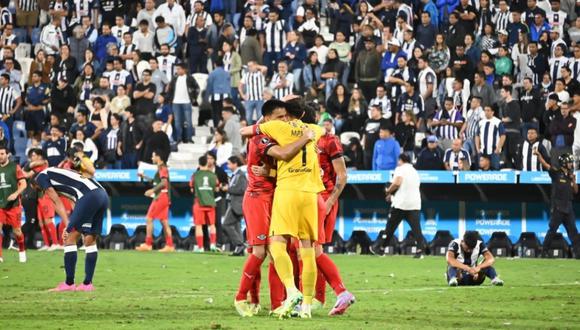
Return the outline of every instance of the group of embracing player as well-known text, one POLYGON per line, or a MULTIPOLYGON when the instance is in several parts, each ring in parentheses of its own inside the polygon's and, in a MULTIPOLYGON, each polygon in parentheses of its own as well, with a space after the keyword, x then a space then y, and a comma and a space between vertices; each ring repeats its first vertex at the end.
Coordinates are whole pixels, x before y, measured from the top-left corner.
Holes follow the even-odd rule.
POLYGON ((331 242, 338 210, 338 199, 346 183, 346 168, 339 139, 332 132, 332 121, 325 122, 324 131, 316 124, 316 110, 311 106, 306 106, 300 98, 290 96, 286 101, 272 100, 266 102, 262 108, 263 118, 259 124, 241 129, 242 135, 249 137, 247 157, 248 173, 248 186, 244 197, 243 208, 247 228, 246 233, 251 252, 244 266, 238 291, 234 302, 237 312, 244 317, 256 315, 260 311, 259 292, 261 277, 261 266, 268 254, 272 257, 268 275, 271 303, 271 313, 281 318, 292 316, 310 318, 312 309, 322 308, 325 302, 325 288, 327 280, 337 296, 337 301, 328 315, 342 315, 355 301, 354 296, 346 290, 336 265, 323 251, 323 244, 331 242))

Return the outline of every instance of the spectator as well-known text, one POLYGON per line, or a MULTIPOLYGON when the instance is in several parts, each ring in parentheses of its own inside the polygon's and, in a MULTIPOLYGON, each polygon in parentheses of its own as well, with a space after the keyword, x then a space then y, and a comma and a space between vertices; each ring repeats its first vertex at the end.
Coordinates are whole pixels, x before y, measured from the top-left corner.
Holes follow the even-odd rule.
POLYGON ((196 19, 194 25, 189 28, 187 35, 188 53, 189 65, 191 73, 207 73, 207 63, 208 59, 207 52, 207 38, 208 30, 205 25, 205 20, 203 16, 199 15, 196 19))
POLYGON ((263 60, 263 56, 262 49, 258 40, 258 33, 253 27, 247 31, 244 39, 240 45, 240 54, 242 59, 242 63, 247 63, 250 61, 254 61, 262 66, 263 60))
POLYGON ((4 68, 0 71, 0 75, 4 74, 8 74, 10 78, 10 83, 9 85, 15 90, 20 92, 21 88, 20 83, 22 74, 21 71, 15 68, 15 60, 11 57, 9 57, 4 59, 4 68))
POLYGON ((65 158, 66 152, 66 148, 67 144, 63 136, 63 132, 60 127, 52 126, 50 130, 50 136, 48 140, 42 145, 43 153, 46 157, 49 166, 52 167, 58 166, 65 158))
POLYGON ((121 44, 123 42, 123 38, 124 34, 130 31, 129 27, 125 25, 125 21, 123 15, 117 15, 115 18, 115 26, 112 27, 111 30, 112 35, 117 39, 117 44, 121 44))
POLYGON ((416 168, 419 170, 444 170, 443 152, 438 145, 438 140, 436 136, 432 135, 427 138, 427 147, 421 150, 418 156, 416 164, 416 168))
MULTIPOLYGON (((61 26, 61 18, 58 14, 52 17, 51 24, 46 25, 42 30, 40 37, 40 41, 46 54, 57 54, 59 50, 59 45, 65 44, 65 38, 60 26, 61 26)), ((36 19, 35 22, 28 25, 29 29, 29 35, 32 31, 32 27, 36 24, 36 19)), ((32 3, 36 3, 34 0, 32 3)))
POLYGON ((356 59, 355 70, 355 79, 367 102, 370 102, 374 94, 376 87, 380 80, 381 72, 375 68, 380 66, 382 60, 376 49, 376 45, 374 39, 370 37, 364 39, 364 48, 358 55, 356 59))
MULTIPOLYGON (((463 21, 460 21, 460 16, 459 12, 451 12, 449 15, 449 25, 444 33, 446 37, 446 43, 450 50, 455 51, 457 45, 463 44, 466 33, 466 26, 468 26, 472 23, 467 23, 463 21)), ((473 16, 474 13, 462 13, 461 15, 473 16)), ((471 29, 468 31, 472 31, 475 29, 471 29)), ((461 1, 467 1, 463 0, 461 1)))
POLYGON ((560 102, 559 98, 557 94, 551 93, 548 97, 545 105, 546 111, 544 111, 542 121, 544 129, 544 137, 551 141, 550 126, 553 120, 561 115, 559 104, 560 102))
POLYGON ((105 164, 105 168, 110 169, 122 169, 120 144, 119 142, 121 133, 120 126, 122 121, 122 117, 118 114, 113 114, 110 119, 111 125, 100 136, 100 144, 102 147, 102 158, 105 164))
POLYGON ((156 86, 156 92, 154 100, 154 104, 159 102, 159 97, 162 91, 165 91, 167 85, 169 84, 170 80, 168 80, 167 76, 164 72, 159 69, 159 64, 158 59, 154 57, 149 60, 149 64, 151 72, 151 79, 152 83, 156 86))
POLYGON ((336 50, 331 48, 328 52, 328 56, 325 64, 323 65, 321 73, 321 78, 324 79, 325 87, 325 100, 328 100, 337 84, 342 81, 342 75, 345 70, 345 66, 343 62, 338 58, 338 54, 336 50))
POLYGON ((52 69, 52 67, 47 63, 45 53, 43 49, 39 49, 36 54, 36 55, 31 64, 29 74, 29 79, 28 83, 31 84, 32 82, 32 73, 39 71, 42 73, 42 82, 46 84, 50 83, 49 75, 52 69))
POLYGON ((114 70, 111 73, 109 77, 110 84, 110 88, 115 92, 116 92, 118 86, 122 85, 126 86, 127 92, 131 94, 133 87, 133 80, 131 75, 128 71, 124 69, 124 61, 119 57, 115 57, 113 61, 114 70))
POLYGON ((454 139, 452 144, 450 148, 445 151, 444 158, 444 165, 446 170, 450 171, 469 170, 471 166, 471 159, 470 155, 468 151, 462 147, 462 139, 454 139))
POLYGON ((133 97, 137 113, 135 115, 138 121, 143 121, 146 123, 146 127, 152 124, 153 120, 153 115, 156 109, 155 104, 155 97, 157 93, 157 87, 152 80, 152 71, 147 69, 142 72, 142 81, 137 84, 133 92, 133 97))
POLYGON ((462 127, 459 135, 464 138, 464 147, 468 152, 472 159, 476 154, 475 138, 478 134, 479 126, 481 120, 485 119, 484 111, 481 105, 482 99, 477 96, 473 96, 470 103, 470 108, 467 113, 466 119, 462 127))
POLYGON ((460 111, 454 107, 453 98, 447 97, 444 103, 444 108, 438 111, 435 115, 431 123, 431 127, 436 128, 436 135, 440 140, 440 146, 446 150, 452 147, 453 140, 459 138, 459 133, 464 123, 464 119, 460 111))
POLYGON ((223 128, 226 137, 228 138, 232 145, 232 155, 239 155, 241 150, 242 144, 240 132, 240 116, 234 112, 236 111, 231 107, 224 107, 222 111, 222 116, 224 121, 223 128))
POLYGON ((392 170, 396 168, 399 155, 400 156, 401 148, 397 140, 393 137, 392 132, 390 127, 380 127, 379 132, 379 140, 377 140, 374 146, 372 170, 392 170))
POLYGON ((414 150, 415 146, 416 120, 414 115, 412 111, 403 111, 401 117, 401 121, 396 125, 394 130, 396 139, 403 150, 403 153, 407 154, 412 162, 415 158, 414 150))
POLYGON ((333 117, 335 128, 338 134, 342 133, 342 128, 345 119, 348 115, 348 108, 350 97, 347 91, 345 86, 339 83, 335 88, 327 102, 327 109, 330 115, 333 117))
POLYGON ((230 96, 231 77, 229 73, 224 70, 224 64, 222 59, 218 58, 215 63, 216 67, 209 75, 206 90, 206 95, 211 102, 213 123, 214 127, 218 126, 222 118, 221 116, 222 110, 222 100, 230 96))
MULTIPOLYGON (((117 42, 116 38, 111 34, 111 28, 109 23, 103 23, 101 28, 102 32, 98 37, 95 43, 94 49, 96 57, 101 63, 106 60, 107 50, 109 44, 116 44, 117 42)), ((54 54, 47 50, 47 54, 54 54)))
POLYGON ((71 145, 75 145, 75 143, 79 143, 83 146, 83 150, 86 156, 90 158, 93 163, 97 161, 99 155, 98 150, 95 144, 91 138, 86 136, 85 132, 80 129, 75 131, 75 138, 71 141, 71 145))
POLYGON ((479 158, 479 164, 478 164, 480 172, 481 171, 489 171, 493 170, 492 165, 492 159, 490 156, 486 155, 480 155, 479 158))
POLYGON ((136 123, 134 115, 135 110, 134 107, 130 107, 126 110, 127 118, 121 125, 121 133, 119 141, 119 154, 121 155, 122 169, 132 169, 137 168, 138 152, 143 146, 144 131, 136 123))
POLYGON ((126 108, 128 108, 131 104, 131 100, 127 94, 127 90, 125 86, 124 85, 120 85, 117 89, 117 94, 110 102, 109 107, 112 113, 115 114, 119 114, 123 115, 124 112, 126 108))
POLYGON ((10 131, 14 120, 13 117, 22 105, 22 100, 20 90, 15 89, 10 86, 10 76, 6 73, 0 75, 0 111, 1 119, 9 128, 10 131))
POLYGON ((349 43, 347 42, 346 37, 343 32, 339 31, 335 34, 335 41, 329 45, 329 49, 335 49, 339 60, 343 63, 343 67, 340 73, 340 81, 343 85, 348 86, 348 79, 350 71, 350 62, 352 58, 351 47, 349 43))
POLYGON ((240 55, 235 51, 232 44, 227 41, 223 43, 222 47, 224 63, 224 69, 229 72, 231 81, 231 90, 230 94, 233 100, 240 109, 242 106, 239 100, 238 89, 240 84, 242 67, 242 63, 240 55))
POLYGON ((88 110, 78 110, 76 114, 76 121, 70 129, 70 133, 74 138, 76 135, 76 130, 80 130, 84 131, 86 136, 92 137, 96 137, 97 133, 97 128, 94 123, 88 121, 88 117, 89 113, 88 110))
POLYGON ((40 134, 44 127, 45 115, 45 109, 50 100, 50 93, 49 86, 41 82, 42 73, 38 72, 34 72, 32 78, 32 84, 27 87, 25 102, 26 110, 25 115, 26 127, 29 137, 34 137, 38 139, 40 138, 40 134))
MULTIPOLYGON (((172 104, 172 110, 175 117, 175 133, 174 140, 178 143, 184 141, 191 141, 193 134, 193 122, 197 122, 199 115, 197 111, 193 114, 196 118, 192 120, 192 105, 196 102, 199 91, 199 86, 193 77, 187 73, 187 69, 185 64, 177 64, 176 75, 171 81, 168 88, 167 97, 168 101, 172 104), (185 137, 183 134, 183 128, 185 125, 185 137)), ((229 84, 225 87, 229 88, 229 84)))
POLYGON ((479 97, 481 100, 481 106, 486 106, 495 104, 495 93, 492 86, 486 83, 485 77, 484 73, 480 72, 476 72, 474 75, 474 84, 471 90, 471 96, 479 97))
POLYGON ((286 96, 292 94, 293 90, 294 78, 293 74, 288 71, 288 64, 282 61, 277 65, 278 69, 276 73, 275 71, 270 83, 270 87, 273 91, 275 99, 282 99, 286 96))
POLYGON ((74 93, 77 97, 81 104, 90 99, 91 93, 96 86, 98 86, 98 80, 93 67, 91 64, 86 64, 82 71, 78 76, 74 84, 73 89, 74 93))
POLYGON ((173 54, 175 53, 175 49, 177 45, 178 38, 177 37, 176 31, 172 25, 167 24, 163 16, 157 16, 155 19, 155 23, 157 26, 154 32, 154 40, 155 48, 159 50, 163 53, 161 46, 166 45, 168 49, 168 53, 173 54))
POLYGON ((398 59, 401 58, 407 59, 407 54, 403 52, 400 48, 401 45, 398 39, 392 38, 387 44, 388 50, 384 55, 381 64, 381 70, 385 78, 390 77, 392 73, 398 66, 398 59))
POLYGON ((431 49, 428 56, 429 62, 429 66, 438 74, 445 71, 449 64, 450 58, 450 52, 449 48, 446 44, 444 34, 438 33, 435 38, 435 43, 431 49))
POLYGON ((170 141, 168 136, 163 130, 163 123, 157 119, 148 130, 146 135, 143 140, 143 152, 139 159, 144 162, 150 162, 153 153, 158 150, 162 151, 164 155, 169 155, 171 150, 170 149, 170 141))
POLYGON ((364 169, 372 169, 373 159, 373 154, 375 142, 379 139, 379 127, 392 127, 391 122, 384 118, 382 114, 382 108, 378 105, 370 105, 370 118, 366 121, 362 130, 361 135, 363 136, 361 144, 363 145, 364 151, 364 169))
POLYGON ((344 151, 344 155, 347 168, 361 170, 365 169, 364 160, 365 159, 364 155, 364 151, 360 142, 357 138, 354 137, 349 140, 349 144, 345 147, 344 151))
POLYGON ((485 119, 481 120, 479 124, 478 134, 476 135, 475 140, 476 153, 480 156, 486 156, 490 161, 490 165, 493 170, 500 170, 500 156, 506 140, 506 137, 504 125, 500 119, 494 116, 494 109, 490 106, 485 106, 484 109, 485 119))
POLYGON ((233 149, 233 145, 228 140, 228 138, 223 128, 219 127, 216 130, 212 143, 209 145, 208 150, 209 150, 216 154, 216 164, 224 170, 227 170, 227 163, 228 159, 232 156, 233 149))
POLYGON ((560 110, 561 116, 557 116, 550 122, 549 130, 551 137, 552 147, 551 152, 552 166, 561 166, 556 162, 559 156, 564 153, 571 153, 572 147, 574 140, 574 132, 577 124, 576 120, 577 119, 570 115, 569 102, 562 102, 560 105, 560 110))
POLYGON ((157 27, 156 34, 159 29, 165 26, 166 27, 168 26, 175 30, 175 38, 180 37, 185 33, 185 29, 186 21, 185 12, 183 8, 177 1, 173 0, 167 0, 166 2, 158 6, 153 15, 154 21, 154 26, 156 23, 157 27), (161 21, 158 21, 159 17, 165 18, 161 21))
POLYGON ((537 132, 539 129, 539 124, 541 120, 543 111, 542 112, 543 105, 538 91, 533 88, 533 83, 532 78, 526 76, 523 80, 523 86, 519 98, 519 102, 521 111, 522 123, 522 128, 521 132, 522 136, 527 136, 527 130, 534 127, 537 132))
POLYGON ((263 99, 263 91, 265 87, 265 75, 267 72, 267 67, 258 65, 254 60, 247 63, 247 71, 242 78, 239 85, 239 92, 241 99, 245 101, 244 105, 246 112, 246 120, 249 125, 255 122, 254 118, 258 119, 261 115, 261 109, 264 102, 263 99))
POLYGON ((289 69, 292 73, 294 78, 294 82, 293 86, 296 91, 300 92, 302 89, 301 82, 302 72, 306 58, 306 47, 294 31, 289 31, 286 38, 287 42, 283 50, 283 59, 289 64, 289 69))
POLYGON ((313 47, 309 49, 309 53, 313 51, 317 53, 319 61, 322 65, 326 63, 327 56, 328 52, 328 48, 324 43, 324 37, 320 35, 317 35, 314 42, 314 46, 313 47))
POLYGON ((348 112, 347 116, 344 121, 343 131, 358 131, 362 127, 367 116, 368 105, 360 89, 354 88, 352 91, 348 106, 348 112))
MULTIPOLYGON (((375 106, 380 106, 382 114, 384 119, 391 119, 392 116, 391 103, 386 93, 386 89, 384 85, 380 84, 376 86, 376 97, 372 98, 369 104, 370 107, 375 106)), ((371 117, 371 109, 369 107, 368 116, 371 117)))
POLYGON ((308 60, 303 70, 303 77, 306 96, 307 95, 318 100, 320 92, 324 90, 324 82, 321 77, 322 67, 318 57, 318 53, 314 51, 311 51, 308 56, 308 60))
POLYGON ((538 129, 534 127, 530 127, 527 131, 527 139, 522 143, 521 148, 518 154, 519 157, 518 162, 518 169, 522 171, 543 171, 543 168, 539 159, 535 153, 536 149, 548 163, 550 159, 549 154, 545 147, 541 142, 538 137, 538 129))
POLYGON ((514 169, 516 165, 517 153, 522 140, 521 133, 521 113, 519 104, 512 96, 512 86, 503 86, 501 90, 501 96, 505 103, 502 116, 502 121, 504 125, 506 138, 505 147, 506 167, 514 169))
POLYGON ((417 77, 418 87, 419 87, 418 94, 422 97, 424 106, 424 119, 427 120, 433 117, 437 106, 437 101, 436 103, 438 89, 437 86, 437 76, 434 71, 429 65, 428 59, 424 56, 418 59, 418 69, 420 70, 417 77))
POLYGON ((405 91, 398 99, 397 106, 397 110, 395 122, 396 123, 400 122, 402 113, 408 111, 412 111, 414 115, 417 120, 416 122, 417 128, 421 128, 424 118, 425 114, 424 103, 422 96, 416 91, 416 80, 413 78, 409 78, 411 79, 405 81, 405 91))
MULTIPOLYGON (((433 5, 433 2, 430 0, 422 0, 423 3, 427 3, 425 6, 424 10, 421 14, 421 24, 417 28, 416 36, 417 42, 420 45, 425 49, 431 48, 434 44, 436 37, 438 29, 438 25, 436 21, 437 17, 435 15, 435 22, 433 19, 433 13, 426 10, 427 6, 433 5)), ((438 9, 432 8, 436 11, 438 9)))
MULTIPOLYGON (((153 24, 148 20, 143 18, 139 20, 138 18, 139 25, 139 29, 132 33, 132 38, 135 46, 137 50, 139 50, 144 60, 148 60, 153 57, 154 51, 154 35, 150 28, 153 24)), ((147 8, 147 3, 151 0, 146 0, 146 6, 147 8)))
POLYGON ((286 32, 289 30, 285 21, 286 20, 280 19, 280 12, 276 9, 271 9, 268 16, 269 21, 264 25, 265 40, 264 38, 265 50, 263 56, 263 62, 268 68, 268 75, 272 76, 274 72, 274 69, 283 56, 283 49, 286 44, 286 32))

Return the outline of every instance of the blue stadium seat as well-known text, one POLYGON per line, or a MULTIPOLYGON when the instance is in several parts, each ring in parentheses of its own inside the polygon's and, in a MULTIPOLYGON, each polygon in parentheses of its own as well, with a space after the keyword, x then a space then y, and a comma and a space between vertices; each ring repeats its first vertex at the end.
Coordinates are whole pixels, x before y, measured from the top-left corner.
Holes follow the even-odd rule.
POLYGON ((493 232, 487 244, 487 246, 491 253, 496 257, 512 257, 513 244, 510 239, 506 232, 493 232))
POLYGON ((118 250, 129 249, 129 235, 124 225, 120 224, 116 224, 111 227, 109 234, 102 239, 103 244, 103 248, 107 249, 118 250))
POLYGON ((133 235, 129 240, 129 249, 133 249, 141 244, 145 242, 146 236, 146 226, 144 225, 140 225, 135 228, 135 230, 133 235))
POLYGON ((350 239, 346 242, 345 248, 347 253, 366 254, 370 254, 370 245, 373 243, 366 231, 357 230, 352 232, 350 239))
POLYGON ((454 238, 448 230, 438 230, 435 234, 432 241, 429 244, 429 254, 437 256, 446 256, 449 245, 454 238))
POLYGON ((519 239, 514 246, 513 252, 515 256, 518 256, 524 258, 536 258, 540 256, 541 252, 541 245, 539 240, 537 236, 534 232, 524 232, 520 235, 519 239))
POLYGON ((570 248, 567 242, 561 233, 552 233, 551 236, 550 244, 547 248, 547 251, 544 251, 544 256, 548 258, 567 258, 570 252, 570 248))

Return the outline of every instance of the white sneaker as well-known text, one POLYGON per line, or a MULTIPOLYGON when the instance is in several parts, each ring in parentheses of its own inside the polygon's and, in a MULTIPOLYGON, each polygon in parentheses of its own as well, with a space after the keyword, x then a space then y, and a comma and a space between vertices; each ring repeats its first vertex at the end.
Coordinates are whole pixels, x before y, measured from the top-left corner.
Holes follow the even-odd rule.
POLYGON ((21 251, 20 253, 19 251, 19 261, 22 263, 26 263, 27 260, 26 253, 25 251, 21 251))
POLYGON ((500 277, 495 277, 491 282, 492 285, 495 286, 502 286, 504 285, 504 281, 499 278, 500 277))
POLYGON ((8 249, 9 250, 13 250, 17 251, 19 250, 14 244, 15 241, 12 239, 11 238, 10 243, 8 249))
POLYGON ((64 249, 63 247, 57 244, 54 244, 50 246, 47 251, 51 252, 59 250, 64 249))
POLYGON ((204 248, 200 248, 197 246, 195 246, 193 252, 196 253, 202 253, 206 252, 204 250, 204 248))
POLYGON ((48 251, 49 249, 50 248, 45 245, 42 246, 42 247, 37 250, 40 251, 48 251))
POLYGON ((453 287, 458 286, 458 282, 456 277, 452 277, 449 281, 449 283, 448 281, 449 286, 453 287))
POLYGON ((0 257, 0 263, 3 263, 4 261, 2 257, 0 257))

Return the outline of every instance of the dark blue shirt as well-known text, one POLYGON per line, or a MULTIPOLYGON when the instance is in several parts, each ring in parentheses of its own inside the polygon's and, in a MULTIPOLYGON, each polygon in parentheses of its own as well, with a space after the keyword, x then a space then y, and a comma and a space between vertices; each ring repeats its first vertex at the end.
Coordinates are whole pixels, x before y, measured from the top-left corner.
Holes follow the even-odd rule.
POLYGON ((58 166, 65 158, 66 147, 66 143, 64 138, 60 138, 59 140, 55 141, 49 140, 44 143, 43 148, 43 153, 46 155, 49 166, 52 167, 58 166))
POLYGON ((27 90, 27 94, 26 99, 29 104, 35 106, 42 105, 44 100, 45 102, 49 97, 49 88, 46 84, 42 83, 37 86, 31 85, 30 85, 27 90))
POLYGON ((96 126, 91 122, 87 122, 86 124, 82 125, 78 123, 74 123, 71 128, 70 131, 73 136, 75 136, 77 131, 79 130, 83 130, 85 134, 85 136, 90 138, 94 135, 96 130, 96 126))
POLYGON ((166 104, 157 109, 155 113, 156 119, 162 121, 163 123, 167 123, 170 115, 173 115, 172 107, 170 105, 166 104))

